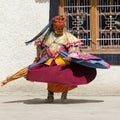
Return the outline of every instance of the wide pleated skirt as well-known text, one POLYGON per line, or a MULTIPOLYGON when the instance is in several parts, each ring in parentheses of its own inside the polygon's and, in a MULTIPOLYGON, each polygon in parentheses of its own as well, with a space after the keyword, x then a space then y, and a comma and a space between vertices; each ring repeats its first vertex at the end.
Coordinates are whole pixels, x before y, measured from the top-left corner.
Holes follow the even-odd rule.
POLYGON ((26 79, 30 81, 37 82, 44 82, 52 84, 59 84, 64 85, 75 86, 84 84, 88 84, 90 82, 95 79, 96 75, 96 73, 97 73, 95 68, 91 68, 76 64, 77 63, 71 63, 68 65, 52 65, 48 66, 43 64, 40 64, 31 68, 30 67, 26 76, 26 79))

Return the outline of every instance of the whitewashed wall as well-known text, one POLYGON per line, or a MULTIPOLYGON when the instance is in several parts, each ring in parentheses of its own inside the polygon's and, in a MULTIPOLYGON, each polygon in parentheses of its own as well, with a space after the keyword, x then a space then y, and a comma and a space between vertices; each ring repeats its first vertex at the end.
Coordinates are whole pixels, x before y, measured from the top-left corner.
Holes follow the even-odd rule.
MULTIPOLYGON (((14 73, 18 70, 30 64, 33 60, 35 56, 35 48, 33 44, 26 46, 24 42, 29 40, 33 37, 48 23, 49 19, 49 0, 0 0, 0 82, 8 76, 14 73)), ((93 82, 88 85, 84 85, 80 86, 76 89, 70 92, 70 94, 79 95, 120 95, 120 66, 111 66, 111 69, 107 70, 98 70, 98 74, 96 78, 93 82)), ((20 94, 18 93, 25 94, 45 94, 46 96, 46 84, 44 83, 34 83, 27 81, 23 78, 21 78, 16 81, 10 83, 3 87, 0 87, 0 92, 6 94, 10 92, 12 92, 12 94, 20 94)))
MULTIPOLYGON (((25 41, 27 41, 34 37, 35 35, 39 33, 42 28, 49 22, 49 0, 0 0, 0 81, 1 81, 6 78, 5 77, 10 75, 14 73, 18 70, 28 65, 32 62, 35 57, 35 48, 34 44, 33 44, 27 46, 25 45, 25 41)), ((10 90, 14 90, 20 87, 23 88, 29 83, 21 79, 21 80, 16 83, 11 84, 1 88, 0 86, 0 90, 2 90, 3 92, 4 89, 9 91, 10 90)))

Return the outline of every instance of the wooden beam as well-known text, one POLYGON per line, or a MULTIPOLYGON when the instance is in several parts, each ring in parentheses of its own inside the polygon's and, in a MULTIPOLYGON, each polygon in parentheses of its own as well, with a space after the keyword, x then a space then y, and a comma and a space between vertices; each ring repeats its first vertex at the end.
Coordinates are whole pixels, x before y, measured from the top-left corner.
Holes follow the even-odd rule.
POLYGON ((97 10, 97 0, 91 0, 91 32, 92 42, 96 44, 92 44, 92 51, 95 52, 96 50, 97 41, 98 31, 98 23, 97 10))

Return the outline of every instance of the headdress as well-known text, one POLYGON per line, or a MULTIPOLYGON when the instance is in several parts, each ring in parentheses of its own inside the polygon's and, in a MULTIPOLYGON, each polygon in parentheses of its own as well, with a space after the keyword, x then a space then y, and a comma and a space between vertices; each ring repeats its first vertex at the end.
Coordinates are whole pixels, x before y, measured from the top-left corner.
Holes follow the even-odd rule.
POLYGON ((45 26, 40 32, 41 33, 38 33, 35 37, 30 40, 24 43, 27 45, 31 43, 41 36, 42 34, 46 32, 44 39, 46 38, 46 34, 47 36, 48 34, 52 29, 52 24, 55 25, 56 28, 60 27, 58 28, 63 28, 66 20, 67 19, 61 16, 57 16, 53 18, 48 24, 48 25, 45 26))

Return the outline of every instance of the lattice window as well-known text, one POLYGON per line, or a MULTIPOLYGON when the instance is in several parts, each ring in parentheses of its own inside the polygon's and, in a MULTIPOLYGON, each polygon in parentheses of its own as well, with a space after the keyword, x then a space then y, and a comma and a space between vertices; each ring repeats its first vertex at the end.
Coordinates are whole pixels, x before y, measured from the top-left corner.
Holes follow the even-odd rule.
POLYGON ((67 29, 77 37, 81 39, 82 42, 84 42, 84 47, 88 49, 90 48, 91 44, 90 29, 90 0, 85 0, 80 2, 79 0, 66 0, 65 6, 64 7, 65 13, 67 17, 67 29))
POLYGON ((67 29, 77 37, 81 39, 84 43, 83 49, 94 52, 120 52, 120 0, 60 0, 63 7, 63 16, 64 14, 67 18, 67 29))
POLYGON ((119 48, 120 46, 120 0, 99 0, 99 2, 97 6, 97 7, 99 11, 99 38, 97 39, 99 43, 99 47, 102 48, 119 48))

